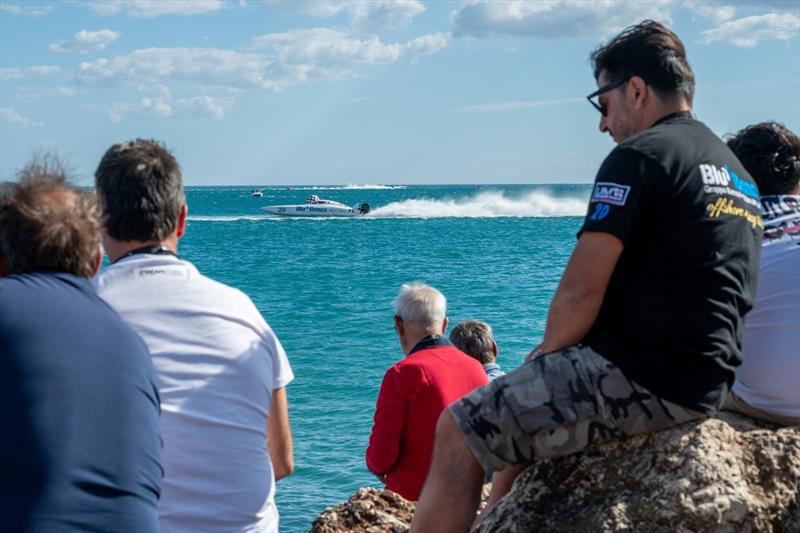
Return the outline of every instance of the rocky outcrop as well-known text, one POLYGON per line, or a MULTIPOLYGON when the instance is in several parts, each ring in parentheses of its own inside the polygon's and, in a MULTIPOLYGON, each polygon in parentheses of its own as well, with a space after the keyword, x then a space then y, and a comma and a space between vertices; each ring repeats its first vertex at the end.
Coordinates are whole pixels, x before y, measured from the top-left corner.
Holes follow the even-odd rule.
MULTIPOLYGON (((778 428, 731 413, 722 413, 715 418, 686 424, 658 433, 605 444, 568 457, 540 461, 520 475, 511 491, 486 517, 474 531, 486 533, 632 531, 665 532, 800 532, 800 428, 778 428)), ((311 533, 405 533, 413 516, 414 504, 397 495, 370 488, 359 490, 346 502, 325 510, 312 525, 311 533)))
POLYGON ((540 461, 520 475, 511 491, 486 517, 475 531, 499 533, 542 531, 554 532, 601 531, 700 532, 800 531, 800 428, 774 430, 745 417, 724 413, 717 418, 683 425, 658 433, 606 444, 569 457, 540 461))
POLYGON ((345 503, 341 503, 322 512, 312 525, 311 533, 342 533, 346 532, 361 533, 404 533, 408 531, 414 510, 414 504, 394 493, 388 492, 382 492, 374 488, 360 488, 345 503))
MULTIPOLYGON (((341 503, 322 512, 312 525, 310 533, 404 533, 408 531, 414 512, 415 504, 392 492, 383 492, 374 488, 360 488, 352 495, 347 502, 341 503)), ((484 485, 481 501, 481 507, 485 504, 488 497, 491 485, 484 485)))

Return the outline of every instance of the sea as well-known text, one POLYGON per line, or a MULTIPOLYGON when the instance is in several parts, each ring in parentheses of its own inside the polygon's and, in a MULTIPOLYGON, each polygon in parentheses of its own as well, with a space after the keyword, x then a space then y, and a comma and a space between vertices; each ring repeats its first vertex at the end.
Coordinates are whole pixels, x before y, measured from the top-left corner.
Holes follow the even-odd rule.
POLYGON ((403 356, 393 325, 393 300, 404 283, 419 281, 435 286, 446 296, 451 327, 463 319, 480 319, 492 325, 499 350, 498 362, 506 371, 515 368, 542 338, 548 306, 573 247, 591 191, 591 185, 409 185, 353 184, 333 186, 262 186, 263 198, 250 197, 253 186, 188 187, 187 197, 189 207, 188 228, 178 251, 204 274, 247 292, 284 345, 296 377, 287 389, 296 465, 295 473, 277 483, 277 498, 282 532, 307 532, 316 516, 327 507, 346 500, 358 487, 382 485, 366 468, 364 458, 383 372, 403 356), (352 219, 328 218, 279 218, 262 214, 261 206, 303 203, 310 193, 351 205, 366 201, 373 209, 368 215, 352 219))

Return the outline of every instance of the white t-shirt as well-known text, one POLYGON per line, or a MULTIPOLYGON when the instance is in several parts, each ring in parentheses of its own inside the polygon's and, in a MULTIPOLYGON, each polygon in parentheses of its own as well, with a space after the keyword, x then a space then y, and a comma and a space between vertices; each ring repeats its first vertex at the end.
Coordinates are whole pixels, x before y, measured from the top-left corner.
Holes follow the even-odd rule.
POLYGON ((749 405, 767 413, 783 416, 800 418, 800 195, 781 196, 766 196, 762 198, 762 215, 765 225, 756 302, 752 311, 746 316, 742 347, 743 363, 737 370, 737 377, 732 390, 749 405))
POLYGON ((148 344, 158 376, 162 412, 161 428, 164 445, 162 462, 165 473, 159 505, 160 524, 163 532, 248 531, 270 532, 278 530, 278 514, 274 501, 275 481, 267 447, 266 426, 273 390, 287 385, 294 377, 283 347, 246 294, 204 276, 190 263, 169 255, 137 254, 120 260, 99 274, 95 280, 98 292, 148 344))

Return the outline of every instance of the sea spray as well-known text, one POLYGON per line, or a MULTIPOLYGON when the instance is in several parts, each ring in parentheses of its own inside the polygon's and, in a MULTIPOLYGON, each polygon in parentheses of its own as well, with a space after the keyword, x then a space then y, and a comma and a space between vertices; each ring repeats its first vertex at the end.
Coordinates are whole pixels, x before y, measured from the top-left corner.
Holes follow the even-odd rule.
POLYGON ((449 218, 540 217, 581 216, 586 212, 587 199, 576 197, 557 197, 545 191, 526 192, 520 196, 512 197, 501 191, 483 191, 468 197, 443 199, 430 199, 426 198, 402 200, 377 208, 368 216, 372 218, 449 218))

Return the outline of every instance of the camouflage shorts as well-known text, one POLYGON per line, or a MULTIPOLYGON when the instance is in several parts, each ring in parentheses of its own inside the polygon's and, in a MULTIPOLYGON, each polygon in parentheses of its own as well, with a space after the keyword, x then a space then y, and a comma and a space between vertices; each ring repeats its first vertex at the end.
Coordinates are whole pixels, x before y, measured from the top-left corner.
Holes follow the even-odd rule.
POLYGON ((475 457, 486 471, 494 471, 540 458, 560 456, 577 452, 590 445, 621 437, 659 430, 706 415, 679 406, 656 396, 624 376, 618 367, 586 346, 579 345, 539 357, 463 397, 449 407, 475 457))

